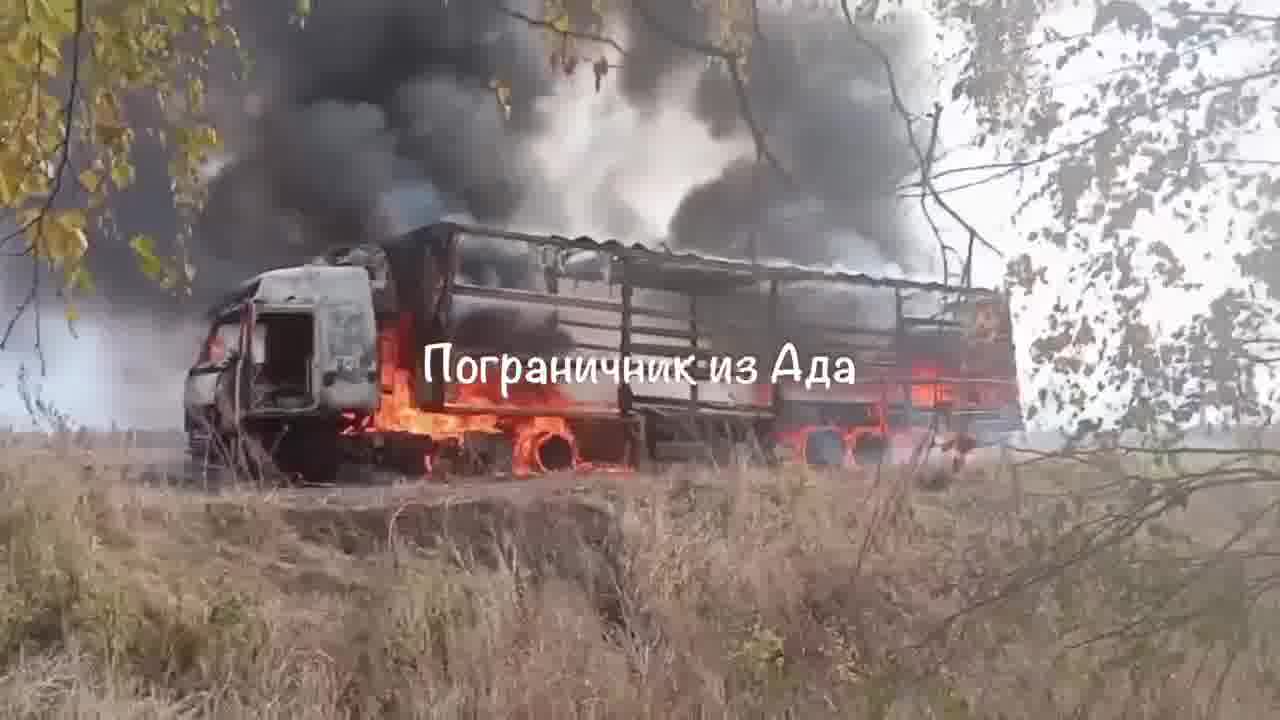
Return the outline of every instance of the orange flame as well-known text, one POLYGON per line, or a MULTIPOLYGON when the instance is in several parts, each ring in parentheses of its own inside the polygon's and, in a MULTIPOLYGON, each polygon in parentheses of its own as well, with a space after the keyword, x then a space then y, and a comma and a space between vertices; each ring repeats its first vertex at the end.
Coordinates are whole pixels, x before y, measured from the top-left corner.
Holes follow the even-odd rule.
MULTIPOLYGON (((545 408, 553 411, 567 409, 572 403, 561 388, 551 385, 514 384, 508 386, 508 398, 502 398, 500 380, 451 385, 451 403, 475 407, 493 407, 493 414, 434 412, 420 410, 415 402, 412 371, 405 369, 414 365, 402 352, 412 318, 405 314, 398 325, 386 328, 379 335, 380 378, 382 394, 378 410, 366 424, 353 432, 398 432, 431 437, 436 443, 452 441, 463 442, 467 433, 509 435, 514 442, 512 473, 520 477, 547 470, 538 455, 543 443, 557 437, 567 442, 571 451, 570 467, 581 466, 577 444, 567 419, 556 415, 537 416, 503 415, 502 409, 545 408)), ((432 468, 432 458, 425 457, 424 468, 432 468)))
MULTIPOLYGON (((952 383, 940 382, 918 383, 912 385, 911 394, 911 402, 915 407, 932 408, 952 403, 954 399, 954 388, 952 383)), ((918 365, 912 368, 913 380, 926 379, 934 379, 942 377, 942 373, 939 368, 929 365, 918 365)))

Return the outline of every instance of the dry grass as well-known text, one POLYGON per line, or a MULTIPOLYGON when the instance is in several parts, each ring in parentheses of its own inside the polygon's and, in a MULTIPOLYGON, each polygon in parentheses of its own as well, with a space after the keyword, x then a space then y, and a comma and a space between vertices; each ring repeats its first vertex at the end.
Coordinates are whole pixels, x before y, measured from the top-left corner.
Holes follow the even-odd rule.
MULTIPOLYGON (((145 487, 67 454, 0 454, 0 664, 0 716, 69 718, 957 718, 1242 718, 1275 716, 1280 658, 1272 649, 1280 619, 1269 596, 1275 517, 1225 548, 1212 545, 1242 526, 1236 511, 1262 508, 1266 497, 1196 495, 1187 509, 1164 512, 1158 525, 1125 523, 1147 507, 1123 469, 1092 461, 1011 469, 996 465, 941 494, 917 494, 903 478, 689 471, 638 483, 609 478, 581 491, 366 508, 252 496, 215 498, 145 487)), ((1267 482, 1264 471, 1242 482, 1267 482)))

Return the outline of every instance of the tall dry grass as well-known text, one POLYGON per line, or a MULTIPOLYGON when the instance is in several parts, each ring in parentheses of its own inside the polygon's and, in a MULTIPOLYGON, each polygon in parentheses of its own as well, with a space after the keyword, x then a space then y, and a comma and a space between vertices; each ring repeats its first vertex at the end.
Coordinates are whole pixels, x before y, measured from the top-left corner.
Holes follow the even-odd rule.
POLYGON ((1280 623, 1270 590, 1278 569, 1266 465, 1177 472, 1097 455, 1025 466, 991 465, 942 493, 919 493, 905 477, 688 470, 649 480, 606 478, 581 491, 378 507, 248 495, 215 497, 141 485, 119 469, 102 470, 88 454, 7 452, 0 457, 0 716, 66 718, 1038 718, 1256 718, 1276 716, 1280 658, 1274 650, 1280 623))

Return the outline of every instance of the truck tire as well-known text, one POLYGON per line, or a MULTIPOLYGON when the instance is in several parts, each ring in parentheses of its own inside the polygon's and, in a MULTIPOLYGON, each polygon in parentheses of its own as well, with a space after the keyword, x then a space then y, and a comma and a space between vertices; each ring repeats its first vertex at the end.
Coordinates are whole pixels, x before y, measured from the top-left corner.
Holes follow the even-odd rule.
POLYGON ((803 447, 805 464, 811 467, 840 467, 844 465, 846 449, 844 438, 838 430, 826 428, 818 428, 810 431, 807 435, 803 447))
POLYGON ((856 440, 853 452, 856 463, 862 468, 872 468, 880 466, 887 459, 888 451, 888 443, 882 435, 863 434, 856 440))

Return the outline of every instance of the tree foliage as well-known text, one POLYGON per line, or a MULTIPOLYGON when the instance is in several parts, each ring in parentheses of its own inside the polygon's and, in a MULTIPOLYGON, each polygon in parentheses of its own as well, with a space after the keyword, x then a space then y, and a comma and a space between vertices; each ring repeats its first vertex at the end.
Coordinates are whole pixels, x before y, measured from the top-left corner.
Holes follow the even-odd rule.
MULTIPOLYGON (((205 86, 203 75, 208 52, 214 45, 236 43, 236 35, 224 22, 219 0, 16 0, 0 8, 0 98, 0 208, 17 226, 0 237, 6 255, 23 255, 58 270, 68 289, 90 290, 92 281, 83 261, 92 238, 109 231, 113 195, 129 188, 135 180, 133 149, 140 132, 156 132, 172 151, 171 173, 175 199, 182 211, 193 212, 200 204, 200 169, 219 138, 204 114, 205 86), (142 96, 154 101, 168 121, 161 127, 145 127, 128 112, 129 100, 142 96)), ((173 269, 156 258, 148 238, 139 237, 130 242, 146 270, 161 282, 173 282, 173 269)))
POLYGON ((1070 30, 1068 13, 1081 5, 1040 0, 936 0, 938 14, 965 28, 969 45, 952 97, 975 108, 983 132, 979 140, 996 150, 998 161, 975 167, 939 168, 933 179, 945 192, 1008 178, 1019 183, 1030 249, 1009 266, 1012 287, 1027 295, 1057 295, 1047 333, 1031 347, 1035 368, 1050 376, 1029 411, 1065 410, 1087 428, 1170 430, 1208 414, 1230 420, 1268 420, 1275 395, 1269 382, 1280 275, 1276 270, 1275 162, 1257 155, 1260 137, 1280 124, 1273 91, 1280 77, 1280 16, 1239 6, 1181 1, 1167 3, 1111 0, 1094 4, 1092 23, 1070 30), (1235 257, 1236 284, 1213 287, 1212 261, 1235 257), (1072 260, 1048 277, 1042 251, 1072 260), (1195 258, 1176 250, 1178 236, 1197 237, 1195 258), (1170 317, 1178 307, 1204 309, 1170 317), (1098 397, 1110 395, 1111 407, 1099 407, 1098 397))

